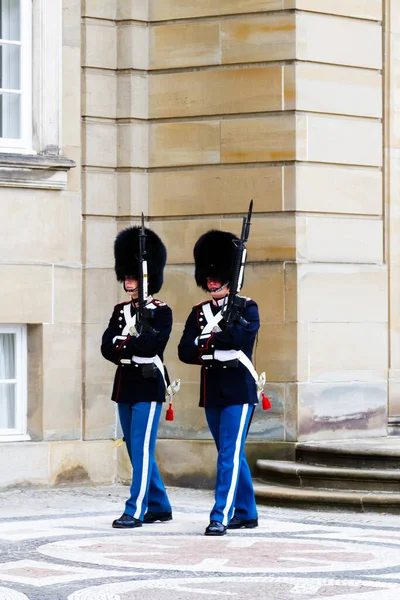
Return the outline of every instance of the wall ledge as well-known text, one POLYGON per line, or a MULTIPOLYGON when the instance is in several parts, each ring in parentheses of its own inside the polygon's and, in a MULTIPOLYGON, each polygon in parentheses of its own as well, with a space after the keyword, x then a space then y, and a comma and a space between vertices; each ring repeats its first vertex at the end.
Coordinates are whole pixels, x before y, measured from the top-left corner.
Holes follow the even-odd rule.
POLYGON ((65 190, 67 186, 67 177, 68 171, 76 166, 76 162, 63 156, 46 154, 34 155, 28 155, 5 153, 0 153, 0 187, 37 188, 42 189, 65 190))

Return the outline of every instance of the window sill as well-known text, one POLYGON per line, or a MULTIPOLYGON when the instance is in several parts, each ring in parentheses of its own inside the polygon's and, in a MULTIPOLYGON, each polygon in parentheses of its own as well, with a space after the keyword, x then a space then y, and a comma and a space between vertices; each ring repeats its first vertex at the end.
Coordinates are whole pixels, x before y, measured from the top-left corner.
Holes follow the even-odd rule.
POLYGON ((2 435, 0 432, 0 443, 7 442, 27 441, 31 441, 31 437, 27 434, 8 434, 2 435))
POLYGON ((5 153, 0 153, 0 187, 17 187, 64 190, 67 186, 67 177, 68 171, 76 166, 75 161, 58 155, 28 155, 5 153))

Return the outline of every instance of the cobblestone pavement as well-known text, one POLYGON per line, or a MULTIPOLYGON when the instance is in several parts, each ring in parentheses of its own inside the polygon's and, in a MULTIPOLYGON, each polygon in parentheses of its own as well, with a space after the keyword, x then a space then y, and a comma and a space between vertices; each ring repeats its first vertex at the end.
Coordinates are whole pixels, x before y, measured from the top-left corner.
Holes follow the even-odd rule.
POLYGON ((259 507, 259 528, 251 530, 235 530, 222 537, 210 538, 203 535, 213 500, 212 492, 173 488, 168 489, 174 510, 174 521, 148 525, 129 531, 111 529, 111 521, 122 513, 128 488, 120 486, 109 487, 38 490, 13 490, 0 493, 0 600, 203 600, 207 598, 282 600, 400 600, 400 526, 398 517, 391 515, 259 507))

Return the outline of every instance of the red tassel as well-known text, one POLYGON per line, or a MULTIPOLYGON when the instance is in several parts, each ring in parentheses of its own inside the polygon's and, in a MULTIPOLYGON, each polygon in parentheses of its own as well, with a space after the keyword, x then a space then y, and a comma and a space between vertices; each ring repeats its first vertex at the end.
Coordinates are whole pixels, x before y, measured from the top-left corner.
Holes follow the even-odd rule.
POLYGON ((267 410, 271 408, 272 408, 271 402, 269 400, 267 396, 266 397, 262 391, 262 404, 263 410, 267 410))
POLYGON ((169 407, 166 412, 166 417, 164 418, 168 421, 173 421, 174 419, 174 412, 172 407, 172 403, 170 401, 169 406, 169 407))

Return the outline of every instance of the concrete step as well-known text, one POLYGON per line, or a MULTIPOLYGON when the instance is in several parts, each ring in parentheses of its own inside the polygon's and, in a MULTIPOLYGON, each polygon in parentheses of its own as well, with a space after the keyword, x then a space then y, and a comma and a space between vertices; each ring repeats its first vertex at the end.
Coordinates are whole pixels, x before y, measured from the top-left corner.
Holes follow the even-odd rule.
POLYGON ((337 442, 313 442, 297 443, 295 451, 296 458, 296 462, 325 466, 340 467, 355 467, 363 469, 386 469, 391 470, 400 468, 400 437, 389 437, 385 438, 371 438, 364 440, 341 440, 337 442))
POLYGON ((270 484, 288 485, 295 488, 307 488, 325 490, 365 491, 396 492, 400 493, 400 469, 375 469, 341 468, 334 466, 318 466, 290 461, 282 461, 258 459, 257 464, 259 479, 270 484))
POLYGON ((336 490, 323 490, 300 488, 292 486, 273 485, 257 480, 253 481, 257 503, 275 506, 288 506, 300 508, 308 508, 311 506, 328 509, 344 508, 361 512, 375 512, 400 514, 400 493, 380 492, 371 492, 336 490))

